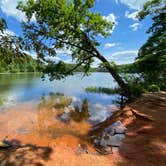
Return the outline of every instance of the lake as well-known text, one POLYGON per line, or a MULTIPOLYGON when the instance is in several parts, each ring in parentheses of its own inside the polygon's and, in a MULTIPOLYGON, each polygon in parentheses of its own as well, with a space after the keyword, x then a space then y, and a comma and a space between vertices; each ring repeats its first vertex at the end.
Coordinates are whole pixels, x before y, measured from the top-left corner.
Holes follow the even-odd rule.
POLYGON ((89 76, 83 77, 81 73, 78 73, 72 76, 67 77, 65 80, 57 81, 58 80, 50 81, 47 76, 44 81, 42 80, 40 74, 27 73, 25 74, 0 74, 0 111, 4 111, 11 107, 22 103, 31 101, 40 102, 42 96, 47 96, 51 93, 62 93, 66 96, 72 97, 74 104, 79 104, 85 99, 87 99, 89 103, 89 107, 91 112, 91 118, 94 120, 98 120, 102 121, 103 120, 110 115, 110 111, 108 111, 118 97, 118 95, 110 95, 93 93, 85 92, 85 88, 89 86, 106 87, 115 87, 116 85, 109 73, 93 73, 89 76))

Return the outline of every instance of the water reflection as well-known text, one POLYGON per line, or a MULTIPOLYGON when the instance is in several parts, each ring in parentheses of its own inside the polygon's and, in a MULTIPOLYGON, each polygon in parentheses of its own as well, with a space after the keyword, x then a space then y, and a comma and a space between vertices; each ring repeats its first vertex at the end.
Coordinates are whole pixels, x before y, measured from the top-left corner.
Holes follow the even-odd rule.
POLYGON ((52 138, 56 138, 63 135, 70 134, 68 135, 73 135, 79 137, 84 137, 89 131, 91 127, 90 128, 91 125, 87 121, 90 115, 89 112, 88 105, 88 101, 84 100, 81 107, 81 111, 78 106, 73 106, 72 103, 72 98, 64 96, 64 94, 58 93, 50 93, 49 96, 43 96, 39 105, 37 113, 37 125, 36 129, 39 134, 41 135, 45 134, 45 136, 52 138))
POLYGON ((97 130, 97 133, 92 131, 94 124, 103 121, 102 116, 105 120, 107 116, 102 112, 108 112, 106 114, 111 116, 113 111, 112 107, 108 105, 104 106, 98 103, 92 105, 88 104, 91 103, 86 99, 79 101, 74 98, 66 96, 61 93, 55 93, 51 92, 47 97, 47 95, 43 95, 38 105, 34 108, 34 102, 28 104, 24 102, 23 106, 16 107, 11 110, 7 112, 1 113, 0 120, 0 124, 2 124, 0 128, 0 136, 6 136, 7 134, 13 136, 24 139, 32 141, 28 138, 34 137, 32 138, 36 140, 44 139, 55 140, 58 138, 68 135, 80 138, 96 145, 98 144, 100 144, 103 137, 103 131, 106 126, 107 128, 109 124, 106 124, 101 130, 97 130), (98 142, 96 144, 96 139, 98 142))
POLYGON ((51 92, 50 91, 49 96, 44 96, 44 94, 41 98, 41 101, 39 105, 39 108, 45 107, 48 108, 54 108, 59 109, 67 107, 72 103, 72 98, 70 97, 63 96, 65 95, 62 93, 57 93, 51 92))
POLYGON ((36 78, 40 76, 40 74, 36 73, 30 74, 26 73, 24 74, 0 74, 0 105, 1 109, 3 109, 7 108, 16 104, 16 102, 21 101, 24 97, 24 102, 27 97, 28 99, 29 93, 34 86, 34 82, 36 78))
POLYGON ((64 94, 60 93, 54 93, 52 92, 48 95, 50 96, 42 96, 41 101, 39 105, 39 110, 44 108, 49 109, 54 109, 57 113, 56 112, 57 116, 55 117, 63 122, 68 123, 72 120, 76 122, 87 121, 91 116, 89 107, 89 103, 87 99, 84 99, 82 103, 78 102, 77 102, 70 97, 64 96, 64 94))
MULTIPOLYGON (((48 97, 43 96, 39 105, 39 110, 37 114, 38 119, 37 128, 37 133, 42 136, 44 132, 46 136, 54 139, 60 136, 69 135, 75 136, 83 139, 90 142, 97 147, 106 149, 110 146, 120 146, 122 141, 125 136, 124 134, 126 129, 120 121, 116 122, 116 119, 114 118, 115 121, 111 121, 109 117, 106 121, 101 123, 97 122, 99 125, 94 125, 90 119, 93 118, 93 114, 91 114, 91 108, 89 107, 89 103, 87 99, 83 100, 80 105, 74 105, 72 98, 64 96, 64 94, 58 93, 50 93, 48 97)), ((99 104, 95 107, 102 108, 99 104)))
POLYGON ((85 120, 88 120, 90 117, 91 116, 89 108, 88 100, 86 99, 84 99, 81 106, 81 110, 80 107, 76 105, 74 106, 74 110, 72 110, 70 114, 70 118, 75 121, 78 122, 85 120))
POLYGON ((89 102, 89 106, 93 105, 94 104, 99 103, 103 105, 108 105, 112 104, 112 101, 117 98, 118 95, 95 94, 91 93, 87 93, 85 90, 87 86, 94 86, 113 87, 116 85, 108 73, 94 73, 87 77, 82 78, 81 74, 76 74, 70 77, 69 77, 64 81, 65 80, 59 81, 52 81, 51 83, 47 77, 46 78, 43 82, 39 74, 35 74, 31 73, 29 74, 1 74, 0 77, 0 103, 4 108, 7 106, 11 106, 24 102, 28 102, 32 100, 37 100, 39 101, 42 95, 49 95, 50 91, 55 93, 59 92, 62 93, 67 96, 71 96, 73 100, 76 104, 81 102, 82 101, 86 98, 89 102))

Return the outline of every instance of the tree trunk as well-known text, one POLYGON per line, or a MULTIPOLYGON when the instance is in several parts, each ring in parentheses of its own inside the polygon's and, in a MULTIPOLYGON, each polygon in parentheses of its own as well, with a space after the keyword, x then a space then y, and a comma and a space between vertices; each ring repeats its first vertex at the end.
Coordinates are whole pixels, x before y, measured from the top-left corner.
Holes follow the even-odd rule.
POLYGON ((111 66, 109 61, 103 56, 100 53, 97 49, 92 43, 87 35, 88 34, 83 33, 86 41, 88 42, 92 49, 91 51, 94 56, 95 57, 99 59, 100 61, 104 63, 106 68, 108 71, 112 76, 118 84, 119 86, 122 90, 122 94, 127 97, 130 98, 131 98, 131 94, 130 90, 129 90, 127 85, 120 76, 115 69, 111 66))
POLYGON ((129 90, 127 85, 116 71, 110 64, 108 60, 103 56, 102 56, 98 50, 94 47, 93 46, 93 51, 96 53, 95 56, 97 58, 102 62, 104 63, 106 68, 112 76, 116 81, 122 90, 123 95, 127 97, 131 97, 131 94, 129 90))

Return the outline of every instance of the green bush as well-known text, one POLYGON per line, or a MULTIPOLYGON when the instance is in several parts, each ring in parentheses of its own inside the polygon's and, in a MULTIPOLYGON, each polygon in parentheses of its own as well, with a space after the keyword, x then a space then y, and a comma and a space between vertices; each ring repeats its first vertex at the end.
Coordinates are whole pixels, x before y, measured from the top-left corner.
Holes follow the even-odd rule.
POLYGON ((111 94, 115 94, 120 93, 120 89, 118 88, 111 88, 101 87, 97 87, 89 86, 91 87, 87 87, 85 90, 86 92, 95 93, 104 93, 110 95, 111 94))
POLYGON ((160 87, 157 85, 153 84, 149 86, 148 89, 149 92, 159 92, 160 91, 160 87))
POLYGON ((131 82, 128 86, 129 89, 132 94, 132 98, 136 98, 141 96, 141 94, 146 92, 146 91, 143 85, 141 84, 133 84, 135 83, 131 84, 131 82))

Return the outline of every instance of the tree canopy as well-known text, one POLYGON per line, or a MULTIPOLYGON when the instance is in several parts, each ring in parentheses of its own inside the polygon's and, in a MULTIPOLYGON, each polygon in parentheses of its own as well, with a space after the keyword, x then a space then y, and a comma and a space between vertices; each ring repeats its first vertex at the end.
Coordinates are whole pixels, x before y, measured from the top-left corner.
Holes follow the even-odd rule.
POLYGON ((2 18, 0 18, 0 29, 1 33, 7 28, 7 24, 5 20, 2 18))
POLYGON ((145 3, 144 8, 139 13, 139 18, 142 19, 149 15, 152 16, 153 23, 147 32, 150 36, 145 44, 140 48, 137 59, 136 64, 138 72, 141 72, 144 79, 147 84, 157 84, 162 89, 166 89, 165 84, 166 86, 166 6, 163 0, 153 0, 145 3))
POLYGON ((26 3, 20 2, 18 8, 26 14, 28 21, 23 23, 23 27, 25 38, 26 45, 30 45, 29 49, 32 49, 37 52, 38 56, 43 60, 47 61, 47 56, 56 56, 57 50, 62 49, 67 49, 71 51, 71 56, 76 65, 74 68, 69 70, 63 62, 61 61, 57 63, 49 61, 48 64, 48 68, 44 71, 53 79, 58 79, 63 78, 70 74, 73 74, 73 71, 78 67, 83 64, 84 66, 84 73, 87 74, 95 58, 99 59, 124 91, 127 96, 129 93, 127 86, 123 80, 111 64, 107 60, 103 55, 101 55, 97 48, 100 44, 97 40, 97 36, 101 36, 106 37, 111 34, 114 23, 113 22, 109 22, 99 13, 93 12, 92 7, 94 6, 95 0, 34 0, 28 0, 26 3), (35 17, 35 21, 31 21, 33 17, 35 17))
POLYGON ((12 34, 8 31, 8 27, 6 21, 2 18, 0 18, 0 72, 3 73, 10 72, 14 73, 19 72, 33 72, 41 70, 38 68, 43 68, 43 64, 34 59, 29 55, 27 55, 24 51, 23 53, 22 46, 23 42, 22 38, 13 34, 12 34))

